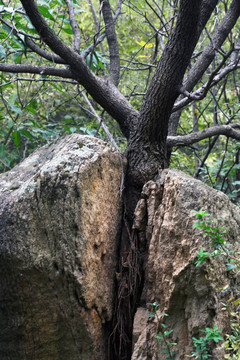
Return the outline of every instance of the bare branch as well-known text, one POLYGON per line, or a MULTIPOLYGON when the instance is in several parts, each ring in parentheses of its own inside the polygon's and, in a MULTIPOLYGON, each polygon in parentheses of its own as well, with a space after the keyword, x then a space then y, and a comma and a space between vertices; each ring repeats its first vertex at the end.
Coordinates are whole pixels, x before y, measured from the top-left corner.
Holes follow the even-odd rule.
POLYGON ((90 72, 87 67, 81 56, 64 44, 60 39, 52 30, 48 25, 43 17, 40 13, 36 4, 35 0, 20 0, 23 6, 32 23, 38 32, 42 39, 50 48, 53 52, 63 58, 68 64, 74 68, 78 66, 78 71, 83 73, 89 75, 90 72))
POLYGON ((77 22, 76 21, 72 0, 64 0, 67 5, 68 9, 69 16, 70 22, 74 35, 74 51, 79 52, 80 46, 80 42, 81 38, 80 33, 77 22))
MULTIPOLYGON (((219 25, 214 35, 209 44, 202 53, 199 58, 190 70, 187 76, 185 76, 183 83, 184 89, 190 93, 194 87, 199 81, 202 77, 204 73, 214 59, 217 50, 219 49, 234 26, 240 14, 240 4, 239 0, 233 0, 230 7, 228 11, 219 25)), ((174 107, 172 113, 169 123, 169 134, 175 135, 181 114, 181 111, 175 112, 180 109, 186 105, 191 102, 188 98, 183 99, 180 97, 174 107)), ((201 12, 200 21, 199 31, 203 29, 215 6, 215 0, 207 1, 209 0, 203 0, 201 12)), ((200 96, 202 91, 205 89, 201 89, 199 94, 191 94, 193 95, 200 96)))
POLYGON ((109 48, 110 60, 110 64, 109 77, 113 84, 117 86, 119 81, 120 67, 119 49, 118 46, 117 36, 116 36, 114 20, 113 20, 111 7, 108 0, 101 0, 103 17, 105 25, 107 40, 109 48))
POLYGON ((206 70, 209 66, 213 60, 215 56, 215 51, 220 48, 223 43, 238 19, 240 15, 240 0, 233 0, 228 11, 221 22, 216 31, 210 42, 194 65, 190 70, 187 77, 184 81, 184 87, 187 91, 191 91, 201 78, 206 70))
MULTIPOLYGON (((20 34, 25 36, 25 42, 28 47, 33 51, 42 57, 52 62, 59 64, 64 64, 66 63, 61 57, 54 54, 46 51, 41 48, 33 41, 30 39, 33 38, 39 40, 41 39, 39 38, 34 36, 34 37, 21 31, 14 26, 9 22, 7 20, 3 19, 0 16, 0 21, 11 29, 13 34, 18 37, 19 33, 20 34)), ((20 37, 19 40, 21 41, 20 37)))
POLYGON ((224 68, 220 73, 215 76, 211 82, 212 83, 208 82, 194 92, 193 93, 189 93, 188 97, 185 98, 177 102, 174 106, 172 112, 175 112, 187 105, 192 101, 195 100, 199 100, 203 99, 206 95, 207 91, 214 86, 221 80, 231 72, 237 69, 240 69, 240 64, 230 64, 224 68))
MULTIPOLYGON (((199 21, 198 30, 198 35, 199 37, 201 33, 215 8, 218 2, 218 0, 203 0, 201 6, 199 21)), ((169 129, 168 131, 169 135, 175 135, 177 130, 178 125, 181 114, 181 110, 176 113, 176 110, 171 116, 169 122, 169 129)), ((188 92, 192 90, 193 89, 189 89, 188 92)), ((182 98, 180 95, 179 100, 182 98)), ((186 76, 183 78, 186 79, 186 76)), ((184 89, 187 91, 187 88, 184 89)))
POLYGON ((82 94, 92 113, 92 114, 97 120, 100 126, 102 126, 102 127, 106 134, 108 139, 112 144, 117 151, 118 152, 121 165, 121 169, 122 173, 121 174, 120 193, 120 197, 121 197, 124 189, 124 169, 121 151, 120 150, 112 135, 107 126, 103 120, 97 113, 92 105, 90 101, 84 92, 82 92, 82 94))
MULTIPOLYGON (((217 84, 219 82, 226 76, 231 72, 235 70, 240 67, 240 65, 238 59, 236 61, 232 61, 224 68, 220 71, 221 68, 224 64, 232 52, 232 50, 230 50, 230 52, 226 55, 221 63, 212 73, 210 76, 208 81, 198 89, 190 94, 184 87, 180 88, 180 93, 181 93, 186 96, 186 97, 178 101, 174 106, 171 112, 175 112, 187 105, 194 100, 200 100, 204 98, 209 90, 211 88, 217 84)), ((235 56, 231 58, 235 60, 236 57, 235 56)), ((240 50, 236 49, 236 53, 240 50)))
POLYGON ((52 53, 46 51, 41 48, 37 45, 27 36, 25 36, 25 42, 28 47, 33 51, 39 55, 47 60, 57 64, 66 64, 66 62, 59 56, 52 53))
POLYGON ((200 15, 198 31, 200 35, 210 17, 212 13, 216 7, 219 1, 217 0, 203 0, 202 2, 200 15))
POLYGON ((204 165, 207 159, 213 148, 219 137, 219 135, 218 135, 214 137, 212 141, 211 141, 205 154, 199 165, 199 166, 194 175, 195 178, 198 178, 201 171, 201 169, 204 165))
POLYGON ((0 71, 14 73, 27 73, 43 75, 58 76, 64 78, 74 78, 71 70, 67 69, 54 68, 50 67, 38 66, 31 65, 13 64, 8 64, 0 63, 0 71))
POLYGON ((21 77, 17 77, 8 82, 0 84, 0 88, 13 83, 20 81, 29 82, 33 83, 34 82, 56 82, 67 83, 75 85, 79 85, 77 81, 71 80, 67 80, 56 78, 45 78, 39 77, 41 78, 21 77))
POLYGON ((240 140, 240 131, 234 130, 235 128, 240 129, 240 123, 235 124, 223 125, 211 127, 210 128, 199 131, 199 132, 181 136, 168 136, 167 141, 167 145, 170 146, 182 146, 191 145, 204 139, 218 135, 224 135, 228 137, 230 137, 237 140, 240 140))
POLYGON ((98 21, 97 16, 92 0, 89 0, 89 4, 92 12, 92 14, 94 21, 96 30, 98 31, 99 26, 99 22, 98 21))
POLYGON ((84 92, 80 93, 83 95, 84 99, 88 105, 91 111, 90 113, 96 118, 99 124, 103 129, 106 134, 108 139, 113 145, 118 152, 121 153, 121 152, 112 135, 107 126, 103 120, 97 113, 92 105, 90 101, 84 92))

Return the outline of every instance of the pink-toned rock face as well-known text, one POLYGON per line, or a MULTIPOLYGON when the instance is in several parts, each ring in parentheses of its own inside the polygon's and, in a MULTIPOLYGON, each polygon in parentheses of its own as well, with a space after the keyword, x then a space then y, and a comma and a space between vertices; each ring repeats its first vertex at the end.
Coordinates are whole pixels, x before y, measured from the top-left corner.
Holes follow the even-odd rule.
MULTIPOLYGON (((147 202, 149 250, 146 268, 146 275, 145 288, 143 292, 146 303, 161 303, 160 310, 165 312, 170 316, 163 318, 168 330, 173 329, 170 340, 177 343, 175 359, 186 360, 192 349, 192 336, 198 337, 200 329, 204 329, 208 326, 212 328, 215 323, 219 329, 223 329, 223 333, 229 331, 229 313, 222 310, 221 302, 227 301, 232 293, 236 293, 240 286, 234 274, 226 273, 225 262, 216 259, 196 268, 194 264, 196 260, 196 253, 202 248, 208 245, 209 241, 201 236, 198 229, 193 229, 193 223, 195 216, 192 210, 204 210, 209 213, 215 218, 221 218, 220 224, 225 226, 228 234, 228 241, 236 252, 239 251, 240 245, 239 231, 240 227, 240 209, 232 204, 224 194, 208 187, 202 183, 180 172, 172 170, 165 170, 159 180, 145 185, 145 197, 147 202), (221 292, 221 288, 230 286, 227 293, 221 292)), ((142 327, 142 331, 138 331, 139 337, 134 349, 132 359, 159 359, 163 360, 166 358, 163 352, 165 346, 162 341, 156 339, 155 335, 159 332, 156 319, 149 318, 142 327)), ((215 349, 213 353, 214 359, 224 358, 221 352, 215 349)), ((139 207, 144 209, 144 203, 139 207)))
POLYGON ((15 360, 27 359, 42 360, 100 360, 107 359, 107 339, 105 328, 112 317, 113 291, 116 262, 117 236, 121 214, 121 203, 119 192, 122 171, 118 153, 101 140, 75 134, 59 140, 38 150, 22 163, 9 172, 0 176, 0 298, 1 309, 0 324, 0 360, 10 359, 15 360))

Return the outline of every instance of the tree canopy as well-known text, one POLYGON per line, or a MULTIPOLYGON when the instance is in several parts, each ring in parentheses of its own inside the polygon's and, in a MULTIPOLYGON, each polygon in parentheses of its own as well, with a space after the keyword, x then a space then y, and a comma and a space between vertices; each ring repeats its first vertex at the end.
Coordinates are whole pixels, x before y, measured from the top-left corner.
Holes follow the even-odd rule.
POLYGON ((56 0, 52 1, 43 0, 39 1, 1 1, 0 9, 1 17, 0 45, 1 94, 3 105, 1 109, 1 154, 2 169, 6 170, 33 149, 55 136, 76 131, 105 136, 101 126, 105 129, 107 138, 122 150, 128 143, 128 158, 141 148, 141 159, 146 158, 152 164, 151 168, 135 157, 133 168, 138 166, 137 173, 141 169, 141 184, 153 175, 158 167, 167 167, 172 153, 172 164, 185 168, 193 175, 204 178, 211 184, 227 191, 237 190, 239 159, 238 143, 240 136, 238 131, 239 93, 239 26, 237 22, 239 15, 239 1, 197 1, 185 3, 180 1, 111 1, 88 1, 84 2, 56 0), (234 190, 226 180, 233 175, 236 186, 234 190), (219 161, 218 152, 224 152, 225 157, 219 161), (230 137, 237 141, 229 142, 230 137), (61 105, 64 101, 64 111, 61 105))

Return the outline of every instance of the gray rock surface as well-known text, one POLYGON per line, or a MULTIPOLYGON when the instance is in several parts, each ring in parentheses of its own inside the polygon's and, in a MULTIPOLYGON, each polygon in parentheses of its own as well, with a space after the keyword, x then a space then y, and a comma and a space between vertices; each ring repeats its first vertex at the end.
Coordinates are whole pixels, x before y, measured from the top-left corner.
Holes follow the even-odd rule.
POLYGON ((119 193, 121 174, 121 167, 118 153, 102 141, 91 137, 74 134, 42 147, 9 172, 0 175, 0 359, 20 360, 24 359, 45 360, 102 360, 107 359, 107 330, 112 314, 117 245, 116 241, 121 213, 121 204, 119 193))
MULTIPOLYGON (((149 250, 146 268, 145 288, 143 292, 144 301, 148 303, 156 302, 160 304, 160 312, 165 312, 170 315, 160 320, 166 324, 168 330, 174 329, 169 339, 177 343, 175 360, 185 360, 192 350, 192 336, 198 337, 204 335, 198 331, 215 325, 225 333, 230 333, 230 309, 226 311, 222 310, 222 303, 229 303, 228 299, 237 295, 240 288, 240 276, 233 272, 226 272, 226 267, 223 260, 215 259, 196 268, 194 264, 197 252, 202 248, 209 250, 209 241, 199 234, 199 229, 193 229, 193 223, 196 219, 193 210, 199 211, 203 210, 211 214, 213 218, 221 218, 218 225, 226 226, 227 240, 231 247, 239 257, 240 243, 240 209, 229 201, 227 196, 176 170, 165 170, 156 182, 151 181, 145 185, 144 194, 144 201, 139 205, 135 222, 137 229, 140 223, 137 219, 143 217, 143 213, 147 214, 148 218, 147 228, 139 231, 146 231, 149 244, 149 250)), ((156 339, 156 335, 159 331, 156 319, 150 318, 144 322, 137 311, 138 317, 135 322, 135 328, 140 334, 134 348, 132 360, 167 359, 163 352, 165 346, 163 341, 156 339), (141 323, 142 332, 138 329, 141 323)), ((213 358, 217 360, 223 359, 223 351, 217 350, 213 348, 213 358)))

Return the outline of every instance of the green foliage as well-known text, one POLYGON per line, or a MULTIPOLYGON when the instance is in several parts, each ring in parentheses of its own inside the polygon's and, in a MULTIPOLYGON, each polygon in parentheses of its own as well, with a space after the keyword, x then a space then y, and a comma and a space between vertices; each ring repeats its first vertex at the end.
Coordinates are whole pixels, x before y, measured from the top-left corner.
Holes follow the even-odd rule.
MULTIPOLYGON (((194 228, 197 228, 201 230, 203 235, 207 237, 210 241, 210 246, 214 246, 215 250, 211 252, 205 251, 202 249, 197 253, 198 259, 194 265, 198 266, 212 257, 221 256, 226 260, 226 271, 234 270, 240 273, 240 260, 233 251, 229 251, 229 245, 226 241, 227 234, 224 227, 217 227, 213 225, 220 219, 209 219, 210 215, 204 211, 197 212, 194 210, 197 220, 194 224, 194 228)), ((232 297, 228 300, 229 304, 223 304, 223 311, 229 310, 231 330, 231 334, 226 334, 224 343, 222 344, 221 348, 226 350, 227 354, 223 355, 225 359, 237 360, 240 359, 240 317, 239 313, 240 297, 234 300, 232 297)), ((216 324, 213 329, 207 328, 202 332, 206 333, 205 337, 201 337, 197 339, 193 337, 193 342, 196 350, 192 353, 192 357, 195 356, 197 360, 203 360, 211 358, 210 354, 208 352, 208 345, 211 340, 217 343, 219 340, 223 340, 220 334, 221 330, 217 330, 216 324)), ((222 292, 226 291, 223 287, 222 292)))
POLYGON ((223 344, 222 346, 226 351, 228 353, 224 355, 224 359, 235 360, 239 360, 240 358, 240 318, 239 311, 232 311, 231 314, 232 317, 231 322, 231 330, 232 330, 231 334, 227 334, 226 336, 226 340, 223 344))
POLYGON ((198 259, 195 263, 196 266, 198 266, 205 262, 212 257, 224 257, 226 264, 226 270, 229 271, 235 269, 240 272, 240 259, 236 258, 231 250, 229 250, 230 246, 227 242, 227 234, 224 227, 214 225, 221 219, 209 219, 210 216, 211 215, 203 211, 198 212, 194 211, 197 220, 194 224, 193 227, 201 230, 202 235, 209 240, 209 246, 214 249, 211 252, 207 251, 202 248, 197 254, 198 259))
MULTIPOLYGON (((59 79, 52 79, 44 75, 37 75, 29 76, 10 73, 8 74, 2 73, 0 79, 0 96, 2 104, 0 108, 0 173, 10 169, 29 155, 32 151, 57 137, 77 132, 77 133, 100 137, 106 141, 104 133, 93 115, 84 102, 76 83, 59 79)), ((49 66, 49 62, 39 57, 33 52, 26 48, 24 37, 24 32, 34 37, 34 42, 41 47, 42 42, 27 16, 23 15, 21 11, 21 5, 14 1, 6 7, 0 0, 0 10, 2 19, 10 24, 14 21, 14 26, 18 31, 14 31, 6 24, 0 23, 0 61, 19 64, 31 63, 33 65, 49 66)), ((72 46, 72 28, 66 13, 66 3, 61 0, 50 1, 42 0, 37 2, 41 13, 52 29, 57 29, 58 34, 67 45, 72 46)), ((81 51, 84 52, 91 42, 88 34, 88 30, 95 34, 89 6, 85 3, 80 6, 77 1, 73 1, 76 19, 84 18, 84 27, 86 27, 86 34, 81 51)), ((96 49, 86 57, 86 62, 96 74, 107 72, 108 60, 99 49, 96 49)), ((109 126, 121 149, 125 150, 125 142, 120 134, 119 128, 113 121, 109 126)), ((96 111, 100 116, 100 112, 95 103, 96 111)), ((105 123, 110 118, 105 114, 105 123)))
POLYGON ((192 357, 197 360, 207 360, 211 358, 212 357, 210 353, 209 352, 209 345, 212 341, 216 343, 224 339, 223 338, 220 334, 223 330, 218 330, 216 324, 215 326, 214 324, 213 329, 209 328, 207 328, 204 330, 199 330, 203 333, 205 333, 205 336, 203 336, 198 339, 194 337, 192 338, 195 349, 196 350, 192 352, 192 357))
POLYGON ((157 339, 164 342, 165 346, 163 352, 166 356, 166 360, 174 360, 174 357, 176 353, 173 349, 177 344, 173 342, 168 337, 172 334, 173 330, 167 330, 166 324, 161 320, 169 314, 165 313, 161 313, 159 310, 160 304, 156 303, 158 302, 154 302, 152 303, 147 303, 148 307, 149 305, 151 310, 150 309, 149 317, 151 318, 155 318, 157 322, 157 328, 159 332, 156 336, 157 339))
POLYGON ((76 132, 82 134, 94 136, 97 134, 104 139, 102 128, 100 129, 94 117, 90 114, 85 112, 81 107, 81 103, 76 95, 73 98, 73 89, 66 84, 61 84, 49 83, 42 85, 35 84, 28 88, 23 84, 19 83, 18 88, 18 93, 14 92, 14 87, 0 88, 0 96, 6 106, 0 107, 0 120, 1 124, 0 133, 0 172, 8 170, 22 160, 37 148, 58 137, 76 132), (47 92, 49 96, 45 98, 44 93, 47 92))

